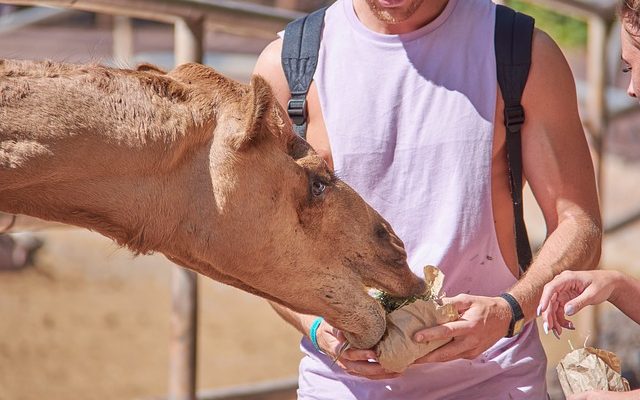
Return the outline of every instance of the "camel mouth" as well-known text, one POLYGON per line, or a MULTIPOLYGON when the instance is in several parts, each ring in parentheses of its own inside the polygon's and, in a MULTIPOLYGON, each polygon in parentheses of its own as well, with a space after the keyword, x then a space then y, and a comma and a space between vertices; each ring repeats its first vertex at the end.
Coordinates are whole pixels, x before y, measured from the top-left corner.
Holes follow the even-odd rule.
POLYGON ((380 282, 366 282, 364 288, 366 293, 370 296, 374 297, 373 294, 378 294, 383 293, 385 296, 397 299, 404 299, 424 295, 427 289, 424 281, 416 276, 416 280, 405 285, 400 288, 397 286, 389 286, 385 284, 381 284, 380 282))
POLYGON ((353 262, 350 260, 344 265, 349 269, 355 271, 359 276, 359 278, 364 286, 363 289, 366 293, 371 288, 375 288, 395 297, 408 297, 423 294, 426 289, 424 280, 411 271, 406 263, 395 269, 382 270, 377 273, 371 273, 371 269, 366 265, 353 262))
POLYGON ((422 300, 427 301, 434 300, 438 301, 439 299, 435 298, 431 292, 427 291, 409 296, 397 297, 390 294, 382 290, 374 288, 370 288, 368 291, 369 296, 376 300, 383 308, 387 314, 412 303, 418 300, 422 300))
POLYGON ((386 311, 380 303, 363 291, 362 294, 363 298, 358 301, 358 307, 350 308, 348 311, 347 325, 340 328, 351 347, 359 349, 369 349, 374 347, 382 338, 386 330, 386 311))

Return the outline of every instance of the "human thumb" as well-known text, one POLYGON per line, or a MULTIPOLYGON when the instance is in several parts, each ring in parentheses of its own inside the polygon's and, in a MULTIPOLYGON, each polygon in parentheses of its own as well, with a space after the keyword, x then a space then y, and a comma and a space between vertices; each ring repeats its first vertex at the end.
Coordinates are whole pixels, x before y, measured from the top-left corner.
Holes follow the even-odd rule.
POLYGON ((592 289, 592 286, 589 286, 579 295, 573 299, 567 302, 564 307, 564 311, 567 316, 571 316, 575 314, 583 308, 588 305, 594 304, 594 298, 596 294, 596 291, 592 289))

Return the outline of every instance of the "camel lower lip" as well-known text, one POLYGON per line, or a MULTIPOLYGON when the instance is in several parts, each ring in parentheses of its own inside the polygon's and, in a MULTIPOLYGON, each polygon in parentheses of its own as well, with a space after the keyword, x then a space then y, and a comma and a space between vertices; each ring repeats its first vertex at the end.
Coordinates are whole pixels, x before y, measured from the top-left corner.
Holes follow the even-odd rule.
POLYGON ((376 298, 376 296, 382 293, 395 297, 399 297, 398 298, 402 297, 395 294, 383 288, 377 287, 371 287, 367 288, 367 294, 373 298, 376 298))
POLYGON ((366 291, 370 296, 377 291, 377 292, 381 292, 393 297, 402 298, 406 297, 410 297, 414 295, 419 293, 399 293, 396 291, 389 288, 386 288, 382 286, 368 286, 367 288, 366 286, 366 291))

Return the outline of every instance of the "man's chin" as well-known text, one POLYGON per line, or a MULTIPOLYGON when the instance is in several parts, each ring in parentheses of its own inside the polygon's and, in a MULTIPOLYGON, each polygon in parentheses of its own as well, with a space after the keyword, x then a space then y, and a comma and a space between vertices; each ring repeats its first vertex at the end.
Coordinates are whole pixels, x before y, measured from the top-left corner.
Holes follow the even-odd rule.
POLYGON ((367 4, 378 20, 388 24, 395 24, 403 22, 410 18, 425 0, 366 0, 367 4))

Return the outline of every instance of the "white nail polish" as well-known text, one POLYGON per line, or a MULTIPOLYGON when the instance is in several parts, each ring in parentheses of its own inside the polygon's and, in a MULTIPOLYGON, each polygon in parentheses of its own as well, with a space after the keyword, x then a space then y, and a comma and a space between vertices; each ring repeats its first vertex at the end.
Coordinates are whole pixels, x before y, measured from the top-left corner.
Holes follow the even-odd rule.
POLYGON ((548 335, 549 331, 548 324, 549 323, 545 321, 543 324, 543 329, 546 335, 548 335))
POLYGON ((541 314, 541 307, 543 306, 539 305, 537 308, 536 312, 536 316, 538 316, 538 318, 541 314))
POLYGON ((573 304, 570 304, 565 306, 565 314, 569 316, 573 315, 575 312, 575 310, 573 304))

